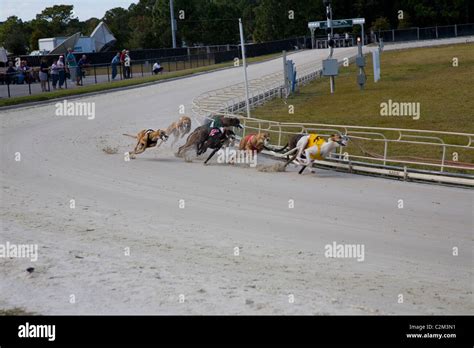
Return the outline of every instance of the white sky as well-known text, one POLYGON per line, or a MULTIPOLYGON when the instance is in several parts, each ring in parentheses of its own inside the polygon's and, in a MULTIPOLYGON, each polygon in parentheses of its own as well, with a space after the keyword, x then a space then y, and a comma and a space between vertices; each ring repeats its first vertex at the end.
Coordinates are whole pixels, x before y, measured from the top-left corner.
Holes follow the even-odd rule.
POLYGON ((82 21, 86 20, 92 17, 102 18, 106 11, 115 7, 119 7, 128 8, 131 3, 138 3, 138 0, 0 0, 0 21, 4 21, 10 16, 15 15, 25 21, 33 19, 39 13, 47 7, 50 7, 56 5, 74 5, 74 11, 76 16, 82 21))

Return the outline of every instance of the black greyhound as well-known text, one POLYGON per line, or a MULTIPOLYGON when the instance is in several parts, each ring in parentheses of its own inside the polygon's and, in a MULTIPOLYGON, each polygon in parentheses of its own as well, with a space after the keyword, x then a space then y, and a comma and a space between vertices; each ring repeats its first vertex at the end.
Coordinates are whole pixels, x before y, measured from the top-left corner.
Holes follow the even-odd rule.
POLYGON ((234 140, 235 140, 235 134, 232 130, 226 129, 222 133, 219 129, 215 128, 211 131, 210 136, 204 143, 200 150, 198 151, 198 155, 205 153, 209 147, 214 150, 212 152, 209 156, 204 163, 205 165, 213 157, 216 152, 220 150, 223 146, 234 140))
POLYGON ((214 117, 214 121, 208 122, 207 124, 197 127, 188 137, 185 144, 178 149, 178 155, 192 147, 196 145, 196 151, 198 155, 202 153, 201 149, 204 143, 208 140, 211 129, 211 125, 214 127, 235 127, 242 128, 239 118, 228 117, 218 116, 214 117), (214 122, 214 125, 211 124, 214 122))

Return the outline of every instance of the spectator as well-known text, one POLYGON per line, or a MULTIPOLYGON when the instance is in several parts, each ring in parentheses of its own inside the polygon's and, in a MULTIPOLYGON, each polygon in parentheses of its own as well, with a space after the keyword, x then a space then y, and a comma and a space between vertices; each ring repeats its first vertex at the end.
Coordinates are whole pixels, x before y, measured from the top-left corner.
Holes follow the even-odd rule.
POLYGON ((51 67, 51 73, 53 90, 56 90, 56 87, 59 80, 59 70, 57 64, 57 62, 53 62, 52 66, 51 67))
POLYGON ((58 69, 59 81, 59 89, 62 89, 62 87, 65 81, 65 72, 64 57, 61 55, 56 63, 57 69, 58 69))
POLYGON ((112 80, 114 80, 117 75, 117 67, 119 63, 120 65, 121 58, 121 54, 122 53, 118 52, 117 53, 112 60, 111 64, 112 68, 112 80))
POLYGON ((86 55, 82 55, 82 56, 78 63, 77 70, 76 83, 78 86, 82 86, 82 79, 85 75, 85 73, 84 69, 88 64, 86 55))
POLYGON ((23 84, 26 76, 25 67, 26 63, 23 59, 23 61, 21 61, 19 66, 17 68, 17 84, 23 84))
POLYGON ((163 71, 163 67, 161 66, 159 62, 155 62, 152 68, 153 74, 157 75, 157 74, 162 72, 163 71))
POLYGON ((77 80, 77 62, 71 48, 68 48, 68 53, 66 57, 66 64, 70 79, 73 81, 75 80, 77 85, 78 78, 77 80))
POLYGON ((126 51, 127 50, 123 49, 120 55, 121 72, 122 78, 125 78, 125 67, 124 65, 125 61, 126 51))
POLYGON ((17 71, 15 67, 14 66, 12 61, 9 61, 8 64, 8 68, 6 71, 6 79, 5 77, 6 84, 16 83, 17 73, 17 71))
POLYGON ((48 71, 49 69, 47 63, 46 58, 42 58, 40 66, 40 70, 39 74, 42 92, 46 92, 47 91, 46 86, 46 84, 48 80, 48 71))
POLYGON ((125 54, 124 62, 125 72, 125 78, 131 78, 131 60, 128 49, 125 54))

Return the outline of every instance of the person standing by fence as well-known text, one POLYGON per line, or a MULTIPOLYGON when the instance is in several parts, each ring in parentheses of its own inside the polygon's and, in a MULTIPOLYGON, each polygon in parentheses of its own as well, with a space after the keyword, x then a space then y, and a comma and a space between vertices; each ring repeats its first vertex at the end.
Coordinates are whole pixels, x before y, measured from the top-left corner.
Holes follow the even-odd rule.
POLYGON ((117 74, 117 66, 120 64, 120 60, 121 54, 122 53, 118 52, 117 53, 114 57, 111 62, 112 72, 112 80, 114 80, 116 78, 117 74))
POLYGON ((125 65, 124 67, 126 51, 127 50, 123 49, 120 54, 120 58, 121 74, 122 78, 126 78, 125 75, 125 65))
POLYGON ((59 84, 59 89, 62 89, 62 87, 65 81, 65 69, 64 58, 61 54, 61 57, 60 55, 56 64, 58 70, 59 84))
POLYGON ((17 71, 12 61, 9 61, 8 63, 8 67, 6 71, 6 76, 5 80, 7 85, 12 84, 12 83, 15 84, 17 80, 17 71))
POLYGON ((51 73, 53 90, 56 90, 56 88, 59 78, 59 71, 57 66, 57 62, 53 62, 52 66, 51 67, 51 73))
POLYGON ((66 57, 66 63, 70 77, 71 81, 76 81, 76 85, 77 83, 77 64, 76 59, 73 53, 71 48, 69 48, 68 51, 68 53, 66 57))
POLYGON ((46 85, 48 80, 48 74, 49 68, 47 62, 45 58, 42 58, 40 66, 40 70, 39 74, 41 86, 42 93, 47 91, 46 85))
POLYGON ((128 49, 125 54, 124 62, 125 72, 125 78, 131 78, 131 60, 128 49))
POLYGON ((77 84, 78 86, 82 86, 83 85, 82 80, 84 76, 85 78, 85 72, 84 68, 88 65, 86 55, 82 55, 82 56, 78 63, 77 70, 77 84))

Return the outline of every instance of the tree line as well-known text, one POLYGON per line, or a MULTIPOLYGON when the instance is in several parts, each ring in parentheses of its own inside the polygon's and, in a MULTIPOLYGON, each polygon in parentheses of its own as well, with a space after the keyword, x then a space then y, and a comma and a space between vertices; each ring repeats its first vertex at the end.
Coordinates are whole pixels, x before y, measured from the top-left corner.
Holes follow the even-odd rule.
MULTIPOLYGON (((177 40, 179 46, 234 44, 239 42, 239 35, 237 18, 243 18, 246 40, 257 42, 276 40, 309 34, 307 27, 307 21, 326 20, 326 11, 321 0, 175 0, 174 5, 177 28, 177 40)), ((58 5, 47 7, 32 20, 24 21, 13 15, 0 25, 0 45, 15 54, 25 54, 38 49, 38 39, 47 37, 68 36, 78 32, 90 35, 94 27, 103 19, 117 39, 116 48, 141 49, 172 47, 169 5, 169 0, 139 0, 138 4, 131 4, 127 9, 119 7, 108 10, 102 18, 92 18, 82 21, 75 17, 73 5, 58 5)), ((365 17, 367 29, 382 30, 394 28, 421 27, 469 23, 474 22, 474 2, 470 0, 332 0, 334 18, 344 18, 365 17)))

